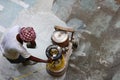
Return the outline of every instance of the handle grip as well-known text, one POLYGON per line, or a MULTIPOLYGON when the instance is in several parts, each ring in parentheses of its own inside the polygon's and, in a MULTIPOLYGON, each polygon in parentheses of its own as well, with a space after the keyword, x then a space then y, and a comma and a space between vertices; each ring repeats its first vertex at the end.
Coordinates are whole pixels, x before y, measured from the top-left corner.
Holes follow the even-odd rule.
POLYGON ((72 32, 76 31, 72 28, 66 27, 58 26, 53 27, 56 29, 54 30, 60 30, 65 31, 72 32))

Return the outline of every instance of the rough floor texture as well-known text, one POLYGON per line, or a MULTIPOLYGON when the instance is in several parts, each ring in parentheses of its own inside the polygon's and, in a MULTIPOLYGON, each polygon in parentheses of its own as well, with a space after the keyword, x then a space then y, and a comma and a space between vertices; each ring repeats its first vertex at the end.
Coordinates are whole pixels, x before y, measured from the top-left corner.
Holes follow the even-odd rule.
MULTIPOLYGON (((117 3, 113 0, 78 0, 72 7, 72 12, 67 22, 69 25, 70 26, 69 22, 73 19, 75 18, 83 21, 87 26, 87 30, 91 31, 92 35, 84 34, 83 32, 84 37, 86 37, 86 40, 82 42, 81 47, 71 56, 71 60, 70 60, 68 69, 67 74, 65 80, 120 80, 120 73, 119 69, 120 63, 120 41, 119 42, 120 37, 119 32, 120 34, 120 21, 119 23, 120 17, 120 11, 119 4, 115 4, 117 3), (82 50, 82 51, 86 53, 86 56, 82 56, 81 53, 81 48, 82 50)), ((79 27, 80 27, 80 25, 76 26, 79 27)), ((72 23, 71 27, 73 25, 72 23)), ((76 23, 77 25, 77 20, 76 23)))
POLYGON ((66 26, 66 24, 62 21, 66 22, 68 26, 76 28, 78 31, 82 26, 82 22, 87 25, 86 29, 92 32, 91 36, 85 33, 81 34, 86 38, 85 40, 80 42, 80 47, 73 54, 70 59, 69 64, 66 75, 65 75, 61 78, 54 78, 47 74, 45 70, 45 64, 36 64, 38 65, 24 67, 20 65, 13 65, 8 62, 1 54, 0 57, 0 80, 7 80, 11 77, 13 77, 17 80, 120 80, 120 27, 120 9, 119 0, 67 0, 33 0, 35 1, 29 0, 20 0, 23 1, 27 4, 29 4, 29 6, 27 9, 13 2, 11 2, 15 0, 0 0, 0 5, 4 6, 3 10, 1 11, 0 12, 0 38, 6 30, 15 25, 26 26, 34 26, 38 36, 37 35, 37 40, 38 46, 36 50, 29 50, 32 54, 38 57, 46 59, 44 52, 46 48, 50 43, 50 36, 53 30, 53 26, 57 24, 58 25, 66 26), (52 6, 52 10, 51 12, 51 8, 52 6), (54 1, 54 4, 52 4, 53 2, 54 1))

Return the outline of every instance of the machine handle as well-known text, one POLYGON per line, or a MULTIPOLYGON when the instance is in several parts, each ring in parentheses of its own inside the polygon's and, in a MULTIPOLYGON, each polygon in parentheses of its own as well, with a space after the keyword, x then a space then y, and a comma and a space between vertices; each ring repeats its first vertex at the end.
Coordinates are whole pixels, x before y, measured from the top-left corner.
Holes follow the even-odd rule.
POLYGON ((56 29, 54 30, 60 30, 65 31, 72 32, 76 31, 72 28, 66 27, 58 26, 53 27, 56 29))

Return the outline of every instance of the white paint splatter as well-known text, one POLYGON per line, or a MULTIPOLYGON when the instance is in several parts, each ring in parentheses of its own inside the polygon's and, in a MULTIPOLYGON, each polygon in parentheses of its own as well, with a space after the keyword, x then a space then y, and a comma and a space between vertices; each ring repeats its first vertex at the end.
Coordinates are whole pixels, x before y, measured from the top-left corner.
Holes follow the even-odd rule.
POLYGON ((26 3, 21 0, 10 0, 13 2, 25 8, 28 8, 29 6, 30 5, 26 3))
POLYGON ((4 8, 1 4, 0 6, 0 10, 1 12, 4 8))
POLYGON ((6 31, 5 27, 4 27, 0 25, 0 32, 4 33, 6 31))

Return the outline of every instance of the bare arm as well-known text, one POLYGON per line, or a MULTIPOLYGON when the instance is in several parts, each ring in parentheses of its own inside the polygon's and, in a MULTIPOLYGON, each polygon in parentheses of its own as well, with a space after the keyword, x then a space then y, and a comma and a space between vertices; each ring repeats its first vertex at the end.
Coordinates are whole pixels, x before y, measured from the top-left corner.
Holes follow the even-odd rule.
POLYGON ((31 56, 27 59, 37 62, 39 62, 48 63, 52 61, 48 59, 49 60, 45 60, 32 56, 31 56))

